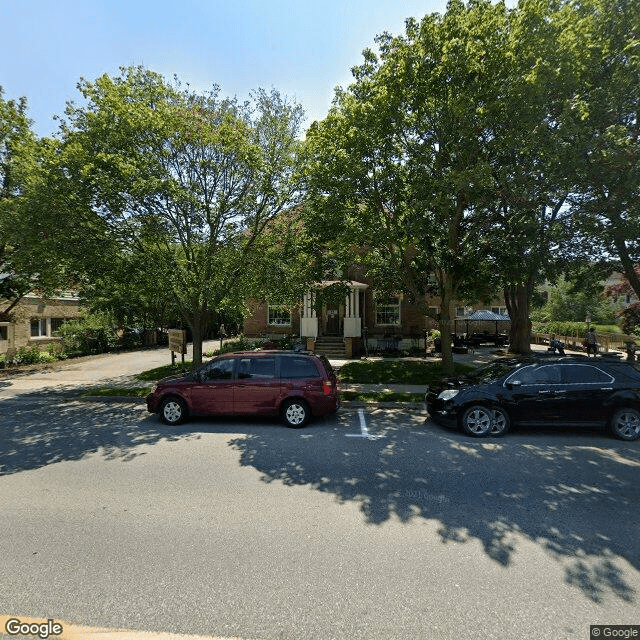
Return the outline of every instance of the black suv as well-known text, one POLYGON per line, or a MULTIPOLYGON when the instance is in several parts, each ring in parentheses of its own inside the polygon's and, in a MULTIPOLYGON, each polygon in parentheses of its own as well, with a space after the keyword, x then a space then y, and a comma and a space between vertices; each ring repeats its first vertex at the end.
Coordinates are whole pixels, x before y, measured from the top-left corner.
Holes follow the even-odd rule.
POLYGON ((571 358, 539 360, 507 360, 497 361, 459 380, 448 381, 440 389, 428 390, 425 398, 430 416, 435 422, 451 427, 460 427, 471 436, 502 436, 512 423, 532 425, 555 424, 571 426, 609 426, 616 436, 625 440, 640 439, 640 371, 630 363, 603 359, 571 358))

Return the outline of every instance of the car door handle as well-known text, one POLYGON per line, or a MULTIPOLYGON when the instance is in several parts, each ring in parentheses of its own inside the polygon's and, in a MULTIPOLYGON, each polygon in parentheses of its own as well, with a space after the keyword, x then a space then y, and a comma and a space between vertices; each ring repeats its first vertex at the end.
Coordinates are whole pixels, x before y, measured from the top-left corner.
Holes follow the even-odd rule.
POLYGON ((613 387, 604 387, 599 389, 602 391, 613 391, 613 387))

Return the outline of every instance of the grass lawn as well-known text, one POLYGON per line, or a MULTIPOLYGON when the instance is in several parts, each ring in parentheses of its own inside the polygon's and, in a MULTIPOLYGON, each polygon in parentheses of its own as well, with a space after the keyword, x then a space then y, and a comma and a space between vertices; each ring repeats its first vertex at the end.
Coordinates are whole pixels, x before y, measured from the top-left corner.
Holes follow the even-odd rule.
MULTIPOLYGON (((346 382, 368 384, 378 384, 382 383, 395 384, 429 385, 437 383, 442 377, 441 362, 426 362, 395 360, 383 360, 381 361, 358 361, 350 362, 341 367, 339 371, 339 378, 341 382, 346 382)), ((456 375, 463 374, 473 371, 475 367, 455 362, 454 371, 456 375)))
POLYGON ((373 392, 340 391, 340 396, 341 400, 346 401, 373 402, 414 402, 416 403, 424 401, 424 394, 420 393, 393 392, 389 391, 373 392))
POLYGON ((134 376, 135 380, 146 382, 153 382, 169 376, 179 374, 185 371, 190 371, 192 365, 191 361, 185 361, 184 366, 181 362, 174 365, 169 364, 142 372, 134 376))

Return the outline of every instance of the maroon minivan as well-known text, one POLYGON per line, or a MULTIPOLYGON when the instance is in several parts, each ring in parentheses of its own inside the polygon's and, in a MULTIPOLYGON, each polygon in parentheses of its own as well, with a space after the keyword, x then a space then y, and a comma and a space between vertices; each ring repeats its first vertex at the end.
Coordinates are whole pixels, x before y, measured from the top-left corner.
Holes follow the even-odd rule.
POLYGON ((183 422, 188 416, 233 415, 280 415, 287 427, 298 428, 304 426, 312 416, 321 417, 336 411, 339 407, 336 377, 330 364, 324 356, 305 352, 277 351, 249 351, 220 355, 193 372, 160 380, 146 400, 149 412, 158 413, 164 423, 174 425, 183 422))

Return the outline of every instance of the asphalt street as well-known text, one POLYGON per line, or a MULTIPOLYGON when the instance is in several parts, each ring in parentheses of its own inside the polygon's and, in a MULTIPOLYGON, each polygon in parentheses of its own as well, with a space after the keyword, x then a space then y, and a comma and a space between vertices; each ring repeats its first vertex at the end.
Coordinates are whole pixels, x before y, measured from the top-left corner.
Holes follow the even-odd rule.
MULTIPOLYGON (((187 634, 257 640, 296 639, 492 638, 589 639, 589 624, 640 624, 640 530, 638 525, 640 448, 599 432, 539 431, 520 430, 498 440, 474 440, 435 426, 416 411, 348 409, 299 431, 284 428, 275 420, 196 420, 179 427, 165 427, 139 404, 86 402, 64 396, 59 385, 0 395, 0 586, 0 614, 58 620, 89 627, 164 632, 163 640, 187 634)), ((118 638, 137 638, 131 630, 118 638)))

